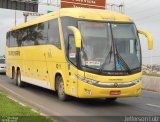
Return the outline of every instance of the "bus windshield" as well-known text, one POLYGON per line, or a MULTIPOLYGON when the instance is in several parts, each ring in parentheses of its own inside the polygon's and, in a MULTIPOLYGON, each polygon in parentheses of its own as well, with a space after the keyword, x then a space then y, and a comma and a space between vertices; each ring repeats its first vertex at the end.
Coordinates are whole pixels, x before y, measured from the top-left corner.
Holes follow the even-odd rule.
POLYGON ((110 29, 109 24, 105 23, 90 22, 80 21, 79 23, 79 27, 81 31, 82 35, 82 44, 81 59, 82 65, 85 66, 96 69, 100 69, 101 65, 105 62, 106 62, 106 70, 110 70, 114 69, 114 59, 113 54, 107 56, 107 62, 106 59, 106 55, 108 55, 111 51, 112 53, 112 45, 110 29))
MULTIPOLYGON (((111 24, 112 31, 113 35, 113 39, 115 43, 116 49, 119 54, 119 55, 124 61, 129 68, 130 69, 132 70, 133 69, 139 68, 141 64, 141 52, 140 43, 139 39, 137 35, 136 29, 134 24, 111 24)), ((121 66, 122 63, 121 63, 117 61, 116 60, 116 64, 120 66, 117 66, 118 71, 119 70, 121 66)))
POLYGON ((82 66, 89 68, 102 70, 109 71, 123 71, 132 70, 140 67, 141 65, 141 59, 140 44, 136 31, 134 24, 121 24, 103 23, 97 22, 83 21, 79 21, 78 26, 81 32, 82 36, 82 41, 81 58, 81 62, 82 66))

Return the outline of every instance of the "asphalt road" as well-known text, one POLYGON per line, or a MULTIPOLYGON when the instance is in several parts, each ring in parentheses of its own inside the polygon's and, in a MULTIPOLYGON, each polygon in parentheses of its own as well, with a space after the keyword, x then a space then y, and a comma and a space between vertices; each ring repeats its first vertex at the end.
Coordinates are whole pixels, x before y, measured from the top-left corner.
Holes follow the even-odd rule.
MULTIPOLYGON (((131 116, 154 116, 158 115, 160 116, 160 93, 157 93, 145 91, 144 90, 141 97, 123 98, 119 98, 116 102, 112 103, 106 102, 105 100, 101 99, 78 99, 74 98, 71 100, 67 102, 63 102, 59 100, 55 92, 34 86, 30 85, 26 86, 28 87, 21 88, 17 87, 14 82, 15 81, 10 79, 4 75, 0 74, 0 91, 2 91, 6 93, 13 98, 18 100, 27 105, 31 106, 36 110, 41 112, 53 118, 58 121, 79 122, 110 122, 118 120, 117 121, 117 122, 124 121, 126 116, 128 117, 131 116), (108 117, 110 116, 124 116, 122 117, 108 117)), ((160 122, 160 117, 159 119, 160 122)))

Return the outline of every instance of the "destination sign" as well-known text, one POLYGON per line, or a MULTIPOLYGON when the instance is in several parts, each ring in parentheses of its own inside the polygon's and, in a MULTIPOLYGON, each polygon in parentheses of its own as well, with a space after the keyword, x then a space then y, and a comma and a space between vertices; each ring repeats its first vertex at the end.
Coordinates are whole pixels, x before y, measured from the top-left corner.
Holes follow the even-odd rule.
POLYGON ((88 8, 101 9, 105 9, 106 5, 106 0, 61 0, 61 8, 88 8))

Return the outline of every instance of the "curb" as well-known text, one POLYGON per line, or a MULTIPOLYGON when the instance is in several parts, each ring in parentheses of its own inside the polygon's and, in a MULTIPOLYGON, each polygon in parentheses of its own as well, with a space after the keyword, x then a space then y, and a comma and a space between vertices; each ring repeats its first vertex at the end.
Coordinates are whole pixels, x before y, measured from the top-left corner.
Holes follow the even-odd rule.
POLYGON ((160 92, 160 77, 144 76, 142 78, 142 87, 145 91, 146 90, 157 92, 160 92))

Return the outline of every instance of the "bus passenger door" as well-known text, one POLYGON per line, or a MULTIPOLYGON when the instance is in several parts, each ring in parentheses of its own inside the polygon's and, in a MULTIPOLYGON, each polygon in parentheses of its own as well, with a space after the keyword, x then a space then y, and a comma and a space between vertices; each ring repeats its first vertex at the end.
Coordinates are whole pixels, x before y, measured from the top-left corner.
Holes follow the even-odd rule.
POLYGON ((74 37, 73 35, 69 35, 68 48, 68 60, 69 58, 68 67, 68 71, 69 75, 68 73, 69 79, 68 77, 69 81, 68 80, 69 84, 68 82, 69 88, 69 93, 73 96, 77 96, 78 94, 77 95, 78 91, 77 87, 78 85, 78 81, 76 76, 78 72, 77 68, 76 53, 76 49, 74 37))

